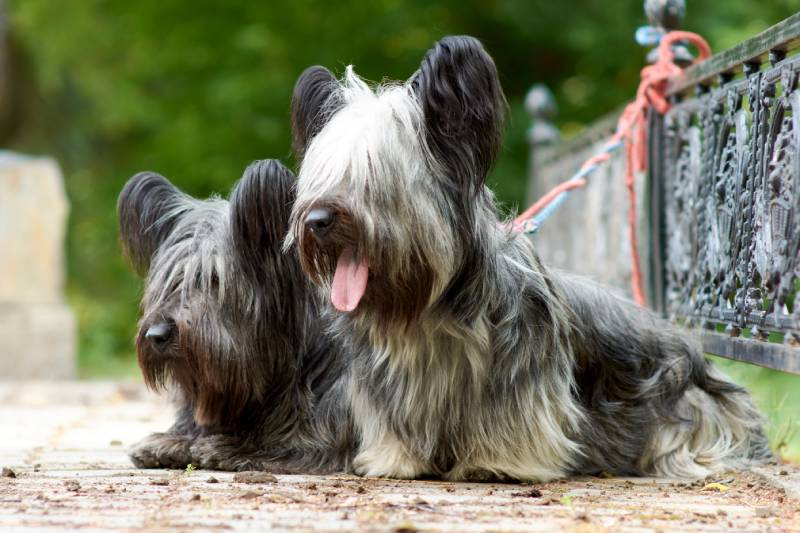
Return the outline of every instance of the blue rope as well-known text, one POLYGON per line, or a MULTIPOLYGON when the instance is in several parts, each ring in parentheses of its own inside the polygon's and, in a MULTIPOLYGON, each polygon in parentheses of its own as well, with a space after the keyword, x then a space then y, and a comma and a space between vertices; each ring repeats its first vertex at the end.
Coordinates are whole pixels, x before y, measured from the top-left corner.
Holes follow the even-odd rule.
MULTIPOLYGON (((529 234, 533 234, 537 232, 541 225, 557 211, 566 199, 570 191, 564 191, 557 196, 537 214, 525 221, 522 225, 522 232, 529 234)), ((572 176, 568 181, 579 181, 585 178, 597 170, 602 165, 594 164, 581 169, 572 176)), ((607 143, 597 155, 614 152, 622 147, 624 143, 621 141, 613 143, 607 143)))
MULTIPOLYGON (((558 210, 568 196, 569 191, 565 191, 554 198, 552 202, 544 207, 540 213, 523 222, 522 227, 522 231, 528 234, 532 234, 536 233, 542 224, 558 210)), ((638 28, 635 33, 635 40, 641 46, 657 46, 665 33, 665 29, 652 26, 646 25, 638 28)), ((580 170, 571 177, 568 181, 575 181, 583 179, 593 173, 600 165, 594 164, 580 170)), ((607 143, 599 153, 610 153, 615 151, 623 146, 623 141, 613 143, 607 143)))

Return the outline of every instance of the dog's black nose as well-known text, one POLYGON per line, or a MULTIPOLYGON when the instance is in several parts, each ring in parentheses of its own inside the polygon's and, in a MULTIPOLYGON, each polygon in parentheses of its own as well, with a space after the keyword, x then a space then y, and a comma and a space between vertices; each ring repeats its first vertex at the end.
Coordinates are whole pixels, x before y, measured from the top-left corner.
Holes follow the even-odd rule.
POLYGON ((334 212, 326 208, 315 208, 309 212, 304 222, 307 228, 311 230, 316 237, 321 237, 328 233, 333 226, 335 221, 335 216, 334 212))
POLYGON ((169 323, 163 322, 161 323, 157 323, 149 327, 145 334, 145 338, 156 346, 158 347, 162 346, 171 339, 173 332, 172 326, 169 323))

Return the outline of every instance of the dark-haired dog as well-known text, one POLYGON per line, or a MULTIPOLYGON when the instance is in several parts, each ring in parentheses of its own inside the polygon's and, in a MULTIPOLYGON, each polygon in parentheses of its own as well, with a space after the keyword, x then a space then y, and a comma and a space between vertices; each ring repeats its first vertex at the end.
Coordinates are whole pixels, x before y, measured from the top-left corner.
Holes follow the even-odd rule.
POLYGON ((285 472, 327 472, 347 469, 353 445, 343 395, 344 362, 325 333, 315 298, 294 256, 281 251, 294 193, 294 176, 278 162, 269 160, 250 165, 228 200, 216 199, 200 201, 183 194, 161 175, 143 172, 130 179, 119 197, 118 208, 121 242, 131 265, 146 279, 136 346, 139 363, 147 385, 156 390, 171 388, 178 406, 177 420, 168 432, 153 434, 134 446, 129 455, 136 466, 182 468, 191 463, 197 467, 230 470, 260 469, 285 472))
POLYGON ((586 280, 550 270, 541 263, 529 238, 502 225, 485 180, 500 149, 506 104, 493 61, 478 41, 469 37, 448 37, 435 44, 408 82, 369 88, 349 66, 341 82, 320 66, 307 69, 296 83, 293 105, 295 147, 302 160, 288 246, 296 245, 303 267, 337 310, 335 329, 345 338, 352 363, 349 401, 361 441, 353 466, 363 475, 408 478, 434 474, 455 480, 493 478, 547 480, 575 473, 595 473, 695 477, 770 457, 759 415, 748 394, 711 366, 688 336, 647 311, 586 280))

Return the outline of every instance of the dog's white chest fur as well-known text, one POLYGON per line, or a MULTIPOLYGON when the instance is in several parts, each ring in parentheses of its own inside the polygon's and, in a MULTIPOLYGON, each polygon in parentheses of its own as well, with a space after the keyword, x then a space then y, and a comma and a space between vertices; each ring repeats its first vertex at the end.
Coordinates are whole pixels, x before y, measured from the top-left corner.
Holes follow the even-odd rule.
POLYGON ((365 369, 371 384, 381 380, 383 386, 376 388, 361 380, 354 380, 351 389, 351 405, 361 438, 361 446, 354 462, 357 472, 365 475, 412 478, 428 474, 442 475, 453 480, 494 476, 536 480, 552 479, 564 475, 579 446, 566 435, 578 422, 580 416, 567 387, 538 389, 533 383, 509 383, 507 388, 499 387, 491 375, 494 369, 490 326, 484 321, 469 328, 457 327, 454 322, 438 322, 432 327, 424 322, 412 332, 373 345, 372 369, 365 369), (392 391, 388 397, 382 391, 392 391))

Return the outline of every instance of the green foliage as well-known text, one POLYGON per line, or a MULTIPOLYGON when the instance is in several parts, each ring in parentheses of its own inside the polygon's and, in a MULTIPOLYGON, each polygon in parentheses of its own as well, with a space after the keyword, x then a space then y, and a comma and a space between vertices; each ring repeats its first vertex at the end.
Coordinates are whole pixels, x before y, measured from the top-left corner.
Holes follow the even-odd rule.
MULTIPOLYGON (((566 134, 620 106, 634 94, 645 52, 633 42, 633 31, 644 22, 641 0, 622 2, 527 0, 428 0, 253 1, 171 0, 85 0, 67 3, 48 0, 7 0, 13 34, 27 61, 27 72, 35 89, 23 130, 12 148, 55 155, 64 168, 72 209, 68 240, 69 297, 80 319, 80 356, 84 375, 134 372, 133 341, 141 284, 122 262, 117 244, 115 199, 126 179, 141 169, 157 170, 192 195, 225 194, 251 160, 269 157, 290 158, 289 103, 293 82, 304 68, 318 62, 340 73, 349 62, 367 79, 406 79, 416 68, 426 48, 446 34, 466 33, 479 37, 496 59, 512 110, 504 151, 490 182, 506 206, 523 203, 528 150, 524 136, 530 121, 520 106, 527 88, 534 82, 544 82, 554 90, 561 109, 558 120, 566 134)), ((689 0, 686 28, 704 34, 715 50, 722 50, 794 13, 797 0, 736 0, 689 0)))
POLYGON ((800 376, 787 374, 755 366, 709 356, 711 360, 737 382, 747 388, 754 398, 758 406, 767 418, 766 431, 772 448, 785 458, 800 462, 800 376))

